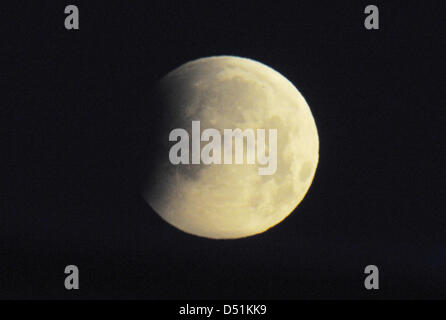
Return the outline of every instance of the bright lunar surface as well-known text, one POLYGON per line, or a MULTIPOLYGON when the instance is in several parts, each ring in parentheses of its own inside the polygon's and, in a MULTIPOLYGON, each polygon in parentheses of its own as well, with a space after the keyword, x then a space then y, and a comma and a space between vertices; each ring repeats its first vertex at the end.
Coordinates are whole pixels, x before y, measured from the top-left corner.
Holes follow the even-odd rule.
MULTIPOLYGON (((318 134, 314 119, 308 105, 303 97, 290 81, 268 66, 250 59, 231 56, 216 56, 192 61, 182 65, 169 73, 160 81, 157 92, 157 104, 156 135, 151 135, 152 143, 142 195, 151 207, 166 221, 184 232, 203 237, 218 239, 241 238, 261 233, 279 223, 291 213, 303 199, 311 184, 317 167, 319 146, 318 134), (201 133, 207 128, 215 128, 221 132, 223 144, 223 129, 266 129, 266 142, 268 142, 268 129, 277 129, 277 169, 273 175, 259 175, 258 167, 266 167, 261 164, 233 164, 172 164, 169 160, 169 150, 177 141, 169 141, 169 133, 176 128, 183 128, 189 133, 191 146, 192 121, 201 121, 201 133)), ((201 141, 201 148, 208 143, 201 141)), ((244 149, 246 159, 246 139, 244 149)))

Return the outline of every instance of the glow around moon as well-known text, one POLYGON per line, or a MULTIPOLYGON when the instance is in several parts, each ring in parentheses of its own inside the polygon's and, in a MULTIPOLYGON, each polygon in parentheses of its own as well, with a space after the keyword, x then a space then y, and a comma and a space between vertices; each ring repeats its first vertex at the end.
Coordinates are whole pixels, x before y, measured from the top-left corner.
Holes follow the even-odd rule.
POLYGON ((316 125, 308 105, 303 97, 290 81, 274 70, 263 64, 249 59, 230 56, 218 56, 199 59, 185 64, 169 73, 160 81, 157 93, 157 135, 151 137, 152 145, 142 194, 145 200, 164 220, 181 230, 199 236, 217 239, 226 239, 246 237, 263 232, 280 222, 290 214, 302 200, 310 187, 317 167, 319 144, 316 125), (172 164, 169 160, 169 150, 175 142, 169 141, 169 132, 176 128, 183 128, 190 133, 192 120, 201 122, 201 130, 214 127, 223 134, 223 129, 277 129, 277 169, 273 175, 258 175, 258 168, 263 166, 259 164, 172 164))

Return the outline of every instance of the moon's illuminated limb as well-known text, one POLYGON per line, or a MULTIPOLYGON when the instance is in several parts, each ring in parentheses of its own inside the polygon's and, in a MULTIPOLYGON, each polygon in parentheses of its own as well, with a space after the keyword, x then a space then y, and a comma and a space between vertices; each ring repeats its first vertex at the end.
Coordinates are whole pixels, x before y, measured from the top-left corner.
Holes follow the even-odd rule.
POLYGON ((151 156, 159 155, 156 161, 152 161, 149 178, 143 191, 144 198, 155 211, 166 221, 185 232, 200 236, 218 239, 239 238, 261 233, 285 219, 301 201, 310 187, 317 166, 319 145, 317 130, 312 114, 304 98, 288 80, 277 72, 263 64, 249 59, 230 56, 219 56, 199 59, 185 64, 169 73, 160 81, 159 92, 163 104, 159 106, 163 121, 160 134, 152 139, 157 139, 158 145, 151 156), (171 165, 168 157, 169 149, 172 144, 168 139, 169 133, 173 128, 183 128, 190 132, 192 120, 200 120, 202 129, 215 128, 221 131, 228 128, 253 129, 277 129, 277 170, 274 175, 258 175, 258 164, 243 165, 237 164, 227 165, 171 165))

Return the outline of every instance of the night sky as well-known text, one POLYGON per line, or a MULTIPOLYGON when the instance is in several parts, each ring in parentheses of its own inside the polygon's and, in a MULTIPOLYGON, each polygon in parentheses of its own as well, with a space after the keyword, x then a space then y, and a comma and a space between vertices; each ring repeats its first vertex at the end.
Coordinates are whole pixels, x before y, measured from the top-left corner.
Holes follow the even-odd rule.
POLYGON ((446 298, 445 150, 440 132, 445 122, 444 86, 438 81, 445 56, 440 51, 440 34, 444 32, 444 15, 439 2, 369 1, 322 2, 293 0, 289 5, 272 0, 268 5, 246 1, 161 1, 115 2, 67 1, 38 1, 2 4, 0 76, 2 99, 8 125, 1 128, 7 143, 2 156, 8 162, 1 180, 8 186, 0 214, 0 298, 270 299, 391 298, 446 298), (291 81, 305 97, 314 116, 320 138, 320 158, 315 178, 306 197, 286 220, 263 234, 239 240, 211 240, 182 233, 159 218, 139 195, 140 164, 150 137, 147 133, 157 106, 150 103, 150 88, 166 73, 190 60, 213 55, 234 55, 255 59, 277 70, 291 81), (67 291, 64 287, 64 268, 71 263, 80 268, 80 291, 67 291), (80 31, 64 29, 64 7, 70 3, 80 7, 80 31), (364 29, 364 7, 375 3, 380 11, 380 31, 364 29), (364 290, 364 268, 371 263, 380 269, 380 290, 364 290))

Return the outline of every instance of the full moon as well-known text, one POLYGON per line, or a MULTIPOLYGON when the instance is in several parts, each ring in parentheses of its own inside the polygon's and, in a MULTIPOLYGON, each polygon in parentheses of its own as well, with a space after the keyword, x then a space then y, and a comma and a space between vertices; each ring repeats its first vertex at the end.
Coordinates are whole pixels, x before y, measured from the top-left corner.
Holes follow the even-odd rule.
MULTIPOLYGON (((281 222, 297 207, 307 193, 314 177, 318 161, 319 143, 316 125, 306 100, 290 81, 273 69, 259 62, 250 59, 232 56, 215 56, 192 61, 184 64, 169 73, 159 81, 155 95, 156 108, 156 134, 152 134, 149 156, 146 162, 142 194, 147 203, 168 223, 187 233, 213 239, 231 239, 245 237, 261 233, 281 222), (271 175, 260 175, 258 169, 265 166, 259 163, 227 164, 172 164, 169 160, 169 151, 176 142, 169 140, 169 133, 176 128, 183 128, 191 135, 192 121, 200 121, 201 129, 213 128, 221 132, 222 142, 224 129, 254 129, 277 130, 277 169, 271 175)), ((246 159, 247 148, 245 144, 243 151, 246 159)), ((201 147, 207 144, 202 141, 201 147)))

